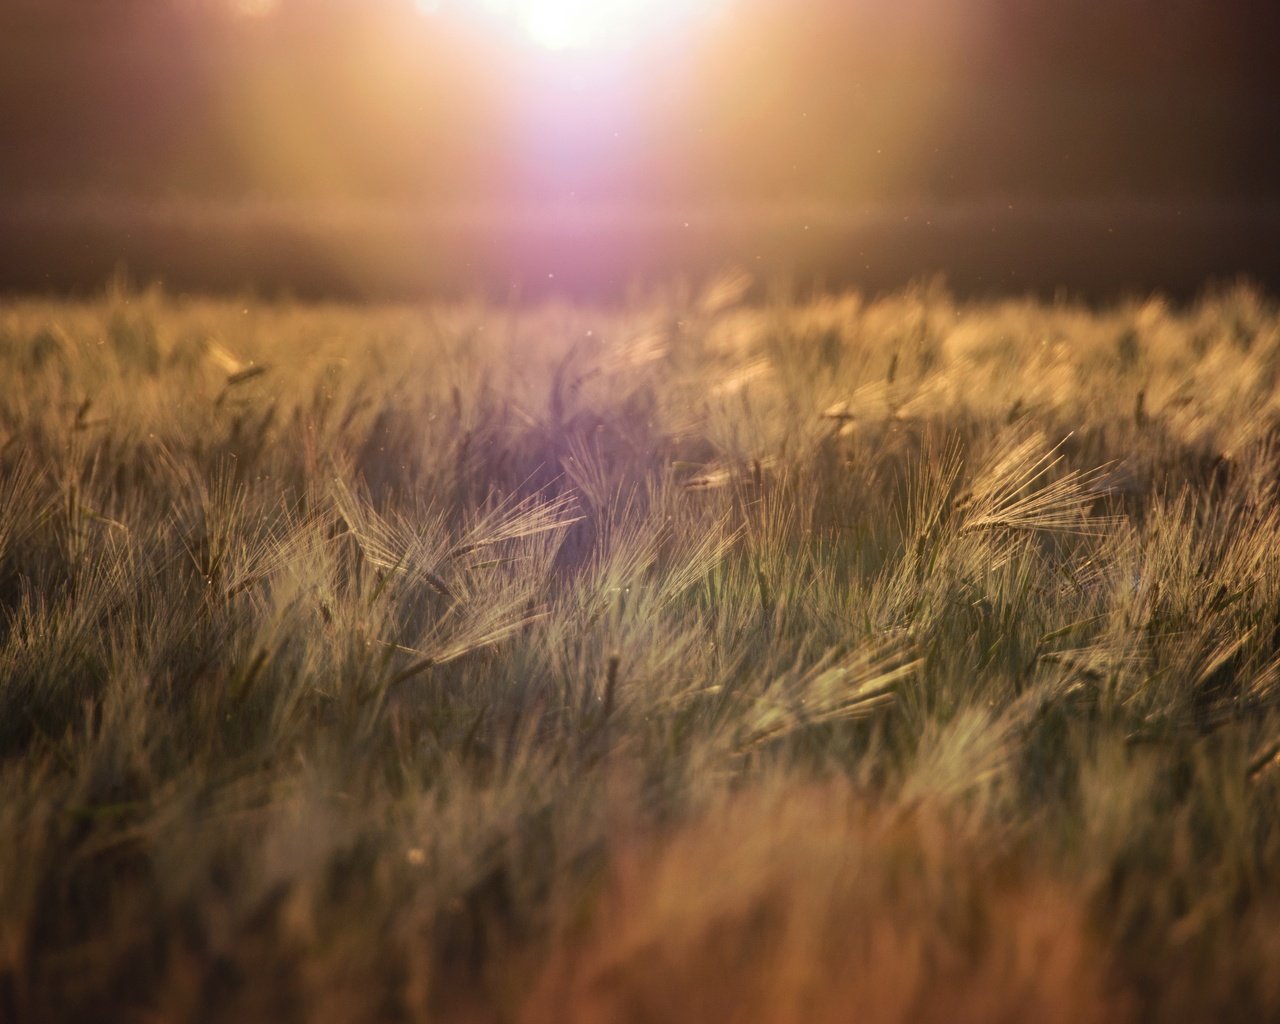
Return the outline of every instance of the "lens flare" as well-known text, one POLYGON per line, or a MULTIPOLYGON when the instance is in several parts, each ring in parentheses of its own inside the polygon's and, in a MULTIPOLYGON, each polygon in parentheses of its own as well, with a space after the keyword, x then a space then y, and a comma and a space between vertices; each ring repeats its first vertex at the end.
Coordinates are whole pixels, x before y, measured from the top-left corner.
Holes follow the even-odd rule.
POLYGON ((677 27, 680 22, 708 9, 715 0, 481 0, 484 8, 516 26, 531 41, 541 47, 556 51, 581 50, 595 47, 625 45, 644 37, 652 37, 677 27))
POLYGON ((230 4, 232 13, 237 16, 248 19, 254 19, 265 18, 275 13, 279 0, 231 0, 230 4))

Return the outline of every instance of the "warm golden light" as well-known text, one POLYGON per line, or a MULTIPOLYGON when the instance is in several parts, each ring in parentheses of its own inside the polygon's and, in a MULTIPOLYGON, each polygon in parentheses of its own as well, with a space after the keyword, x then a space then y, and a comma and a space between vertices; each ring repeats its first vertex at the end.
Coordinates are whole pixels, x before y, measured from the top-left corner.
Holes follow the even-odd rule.
POLYGON ((231 0, 231 10, 235 15, 246 18, 264 18, 274 13, 277 6, 278 0, 231 0))
POLYGON ((486 10, 514 24, 533 43, 550 50, 578 50, 601 46, 627 45, 641 37, 651 37, 673 28, 681 21, 710 7, 715 0, 479 0, 486 10))

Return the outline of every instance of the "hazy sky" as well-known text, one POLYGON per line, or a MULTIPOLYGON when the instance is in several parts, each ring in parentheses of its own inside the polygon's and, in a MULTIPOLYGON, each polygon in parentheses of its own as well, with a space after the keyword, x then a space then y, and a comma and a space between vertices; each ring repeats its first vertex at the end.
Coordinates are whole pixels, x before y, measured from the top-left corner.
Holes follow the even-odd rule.
POLYGON ((1 0, 0 5, 0 190, 7 199, 33 194, 388 199, 438 204, 538 201, 876 200, 992 196, 1189 196, 1230 199, 1280 195, 1280 76, 1274 54, 1280 23, 1271 3, 1233 0, 707 0, 695 17, 674 16, 683 6, 620 0, 505 0, 427 0, 1 0))

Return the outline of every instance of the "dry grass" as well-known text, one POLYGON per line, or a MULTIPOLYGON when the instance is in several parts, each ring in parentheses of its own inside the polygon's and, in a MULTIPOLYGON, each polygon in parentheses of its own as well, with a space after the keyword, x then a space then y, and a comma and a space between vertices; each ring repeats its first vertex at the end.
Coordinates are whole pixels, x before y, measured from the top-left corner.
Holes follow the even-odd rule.
POLYGON ((732 276, 696 295, 655 297, 621 308, 483 306, 357 309, 178 300, 119 289, 84 305, 22 300, 0 310, 0 870, 0 1020, 938 1021, 1275 1019, 1280 1013, 1280 713, 1279 309, 1246 287, 1176 310, 1156 300, 1100 310, 1019 302, 958 306, 937 286, 869 302, 855 295, 751 305, 732 276))

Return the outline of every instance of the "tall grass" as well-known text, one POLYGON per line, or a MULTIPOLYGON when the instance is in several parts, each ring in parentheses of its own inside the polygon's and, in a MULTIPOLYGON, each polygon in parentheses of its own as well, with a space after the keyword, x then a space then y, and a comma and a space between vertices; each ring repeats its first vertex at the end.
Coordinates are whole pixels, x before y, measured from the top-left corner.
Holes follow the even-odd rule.
POLYGON ((1243 286, 1175 310, 1156 300, 1100 310, 1016 301, 958 306, 936 285, 873 301, 852 295, 749 306, 732 278, 699 295, 653 296, 622 308, 447 306, 366 309, 204 301, 117 288, 93 303, 9 302, 0 307, 0 918, 0 1019, 669 1021, 1186 1020, 1280 1018, 1280 449, 1280 309, 1243 286))

